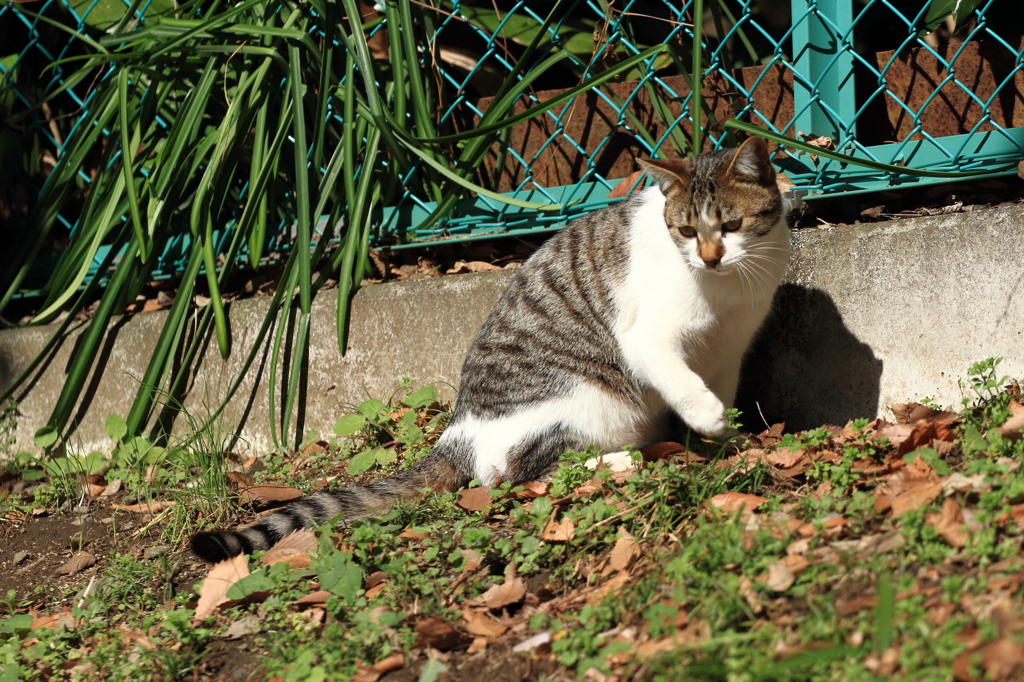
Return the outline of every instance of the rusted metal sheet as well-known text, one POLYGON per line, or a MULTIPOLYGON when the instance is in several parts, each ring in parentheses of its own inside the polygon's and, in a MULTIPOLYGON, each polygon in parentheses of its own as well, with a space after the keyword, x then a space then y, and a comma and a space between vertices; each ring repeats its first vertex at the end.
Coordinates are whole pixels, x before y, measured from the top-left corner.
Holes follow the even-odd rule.
MULTIPOLYGON (((586 158, 578 152, 580 148, 587 151, 596 172, 609 179, 623 178, 636 170, 635 157, 647 155, 632 129, 632 121, 595 93, 587 93, 554 110, 557 115, 568 109, 560 124, 563 135, 550 139, 559 132, 558 123, 546 114, 513 127, 509 140, 510 148, 530 165, 529 176, 518 159, 508 157, 499 178, 494 175, 499 149, 498 145, 492 147, 478 180, 502 192, 512 191, 528 180, 524 189, 559 186, 577 183, 588 169, 586 158)), ((758 110, 772 117, 772 124, 785 126, 793 116, 791 73, 786 68, 774 65, 751 92, 764 67, 749 67, 735 71, 733 76, 756 102, 758 110)), ((705 79, 702 96, 719 124, 714 133, 720 134, 720 123, 742 109, 749 100, 720 74, 705 79)), ((628 109, 654 140, 665 133, 665 126, 656 118, 647 89, 641 89, 632 100, 628 99, 637 87, 636 81, 608 84, 604 89, 622 101, 629 101, 628 109)), ((690 91, 683 76, 670 76, 660 79, 676 96, 659 85, 652 86, 664 96, 671 115, 676 118, 681 114, 684 101, 690 91)), ((562 89, 535 93, 539 101, 545 101, 560 94, 562 89)), ((688 121, 682 121, 679 127, 682 135, 688 139, 692 133, 688 121)), ((480 100, 477 106, 483 112, 490 103, 490 98, 480 100)), ((516 113, 526 110, 524 102, 516 105, 516 113)))
MULTIPOLYGON (((925 48, 914 48, 898 56, 884 74, 888 91, 885 95, 887 112, 898 142, 907 138, 915 127, 914 116, 900 105, 900 100, 913 112, 918 112, 924 130, 934 138, 971 132, 985 112, 975 97, 983 102, 991 100, 989 115, 992 121, 1005 128, 1024 126, 1024 73, 1017 71, 1011 82, 1003 86, 996 97, 991 97, 1014 70, 1016 56, 994 39, 968 42, 951 66, 955 81, 946 82, 934 98, 929 99, 949 73, 947 66, 925 48)), ((961 44, 939 46, 936 51, 948 64, 961 44)), ((876 53, 876 62, 880 71, 892 59, 894 51, 876 53)), ((979 128, 980 132, 995 130, 995 126, 986 122, 979 128)), ((916 134, 911 139, 923 139, 922 135, 916 134)), ((1023 38, 1016 49, 1024 47, 1023 38)))
MULTIPOLYGON (((946 67, 929 51, 918 47, 900 55, 886 71, 885 108, 878 106, 857 122, 862 136, 881 142, 903 141, 914 130, 913 116, 897 103, 901 100, 919 116, 925 131, 935 138, 971 132, 984 111, 968 91, 984 102, 991 100, 989 114, 992 121, 1005 128, 1024 126, 1024 73, 1017 72, 994 99, 992 95, 1014 70, 1015 55, 995 41, 973 41, 965 46, 953 65, 956 81, 947 82, 925 107, 925 103, 947 75, 946 67)), ((502 192, 568 185, 578 182, 587 171, 587 159, 578 149, 586 151, 596 172, 609 179, 625 178, 636 169, 635 158, 646 153, 626 119, 607 102, 593 93, 581 96, 554 111, 571 110, 562 120, 561 137, 551 116, 545 115, 513 127, 509 142, 511 149, 531 166, 527 170, 516 158, 507 158, 499 178, 494 176, 499 147, 493 146, 476 180, 502 192)), ((759 112, 784 134, 794 136, 799 132, 790 127, 794 114, 791 70, 782 64, 765 67, 746 67, 731 74, 743 89, 731 85, 721 74, 712 74, 704 81, 702 95, 719 125, 711 128, 716 136, 721 133, 720 123, 748 105, 747 92, 759 112)), ((629 109, 655 140, 665 133, 651 106, 648 92, 642 88, 629 103, 629 109)), ((671 114, 677 117, 690 90, 680 75, 660 79, 677 95, 666 100, 671 114)), ((610 84, 604 88, 624 102, 637 87, 636 81, 610 84)), ((960 45, 946 45, 936 50, 945 59, 951 59, 960 45)), ((884 67, 895 53, 891 51, 875 54, 879 70, 884 67)), ((559 95, 561 89, 535 93, 541 102, 559 95)), ((679 127, 686 139, 690 137, 690 124, 684 120, 679 127)), ((749 117, 756 126, 767 127, 760 117, 749 117)), ((485 111, 491 100, 482 98, 477 106, 485 111)), ((979 131, 994 130, 994 126, 986 122, 979 131)), ((516 112, 526 110, 526 104, 519 103, 516 112)), ((863 88, 872 84, 862 80, 863 88)), ((656 86, 665 95, 668 91, 656 86)))

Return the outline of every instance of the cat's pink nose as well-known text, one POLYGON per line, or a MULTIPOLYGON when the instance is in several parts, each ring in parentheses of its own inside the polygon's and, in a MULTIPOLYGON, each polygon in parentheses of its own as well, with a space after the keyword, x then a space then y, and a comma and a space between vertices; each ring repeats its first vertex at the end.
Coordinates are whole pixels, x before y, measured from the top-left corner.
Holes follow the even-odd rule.
POLYGON ((713 269, 717 267, 721 262, 721 258, 716 258, 711 260, 703 259, 705 264, 706 268, 713 269))

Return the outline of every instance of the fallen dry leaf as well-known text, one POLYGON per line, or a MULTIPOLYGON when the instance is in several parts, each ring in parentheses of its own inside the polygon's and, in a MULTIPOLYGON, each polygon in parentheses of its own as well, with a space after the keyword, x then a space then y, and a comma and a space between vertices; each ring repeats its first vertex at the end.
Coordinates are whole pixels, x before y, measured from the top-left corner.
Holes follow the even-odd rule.
POLYGON ((69 630, 76 627, 77 623, 73 616, 70 608, 66 608, 62 611, 55 614, 34 617, 31 624, 31 629, 35 630, 40 628, 55 629, 62 626, 69 630))
POLYGON ((492 503, 492 499, 489 493, 490 488, 487 486, 479 486, 479 487, 461 490, 459 493, 459 499, 456 505, 468 511, 479 511, 487 507, 492 503))
POLYGON ((783 592, 789 589, 794 583, 796 579, 796 575, 790 567, 780 561, 772 563, 769 567, 765 582, 770 589, 775 592, 783 592))
POLYGON ((807 457, 803 449, 779 448, 766 455, 765 459, 769 463, 784 469, 792 467, 807 457))
POLYGON ((326 603, 327 599, 331 596, 332 592, 325 590, 319 590, 303 596, 296 600, 293 604, 300 605, 322 605, 326 603))
POLYGON ((501 269, 500 266, 481 261, 474 261, 466 262, 461 260, 456 262, 453 268, 447 270, 445 274, 451 275, 454 274, 463 274, 473 272, 484 272, 501 269))
POLYGON ((384 674, 404 667, 405 663, 405 653, 394 653, 373 664, 372 668, 379 673, 384 674))
POLYGON ((316 535, 309 529, 300 529, 285 536, 272 546, 259 560, 265 564, 270 565, 280 562, 287 562, 294 568, 307 568, 310 563, 309 553, 318 547, 316 535))
POLYGON ((471 655, 485 650, 488 645, 488 639, 482 636, 480 637, 475 637, 469 647, 466 653, 471 655))
POLYGON ((250 486, 239 491, 240 496, 253 503, 262 504, 270 502, 281 502, 296 499, 305 495, 302 491, 290 486, 273 484, 266 484, 264 485, 250 486))
POLYGON ((885 210, 885 205, 879 205, 877 206, 871 207, 860 211, 860 216, 863 218, 879 219, 882 214, 885 210))
POLYGON ((909 479, 937 479, 937 475, 934 469, 920 456, 914 456, 912 461, 905 467, 905 476, 909 479))
POLYGON ((442 651, 449 650, 470 639, 464 634, 440 618, 432 617, 421 621, 416 625, 417 637, 413 647, 429 646, 442 651))
POLYGON ((1010 418, 1002 425, 996 429, 997 433, 1007 439, 1015 441, 1021 438, 1024 427, 1024 407, 1015 399, 1010 401, 1008 407, 1011 413, 1010 418))
POLYGON ((942 492, 942 486, 939 482, 916 481, 907 481, 908 488, 893 499, 891 503, 892 516, 896 518, 908 512, 929 504, 937 498, 942 492))
POLYGON ((100 496, 107 497, 112 496, 118 493, 122 486, 122 479, 115 479, 107 484, 100 496))
POLYGON ((367 590, 371 589, 383 583, 387 575, 382 571, 375 571, 365 577, 363 588, 367 590))
POLYGON ((525 585, 522 579, 516 576, 516 567, 511 562, 506 570, 504 583, 494 585, 482 594, 467 603, 472 606, 485 606, 489 609, 497 609, 521 601, 526 593, 525 585))
MULTIPOLYGON (((834 150, 835 146, 833 141, 830 137, 824 136, 816 136, 812 134, 807 134, 800 131, 798 133, 798 137, 802 138, 805 143, 811 146, 826 150, 834 150)), ((812 160, 816 162, 819 157, 815 154, 810 154, 812 160)))
POLYGON ((460 552, 463 556, 466 562, 462 568, 462 572, 473 572, 480 568, 483 562, 484 558, 483 554, 470 548, 461 548, 460 552))
POLYGON ((952 421, 946 422, 929 422, 915 426, 909 436, 898 445, 895 457, 900 458, 917 449, 930 446, 933 440, 955 442, 955 433, 950 427, 952 421))
POLYGON ((261 631, 261 621, 259 617, 254 614, 247 614, 230 625, 226 631, 221 636, 222 639, 233 640, 261 631))
POLYGON ((659 442, 647 446, 642 452, 642 457, 645 462, 650 462, 670 459, 678 455, 682 455, 686 453, 686 448, 678 442, 659 442))
POLYGON ((744 511, 752 511, 768 500, 760 496, 735 492, 726 492, 714 496, 708 501, 710 506, 727 512, 744 511))
POLYGON ((954 661, 952 668, 954 677, 962 682, 981 682, 984 676, 971 674, 975 663, 980 670, 987 674, 987 680, 1001 681, 1020 680, 1024 672, 1024 649, 1009 638, 998 638, 984 643, 959 655, 954 661))
POLYGON ((561 521, 556 521, 553 517, 547 525, 541 535, 541 539, 554 542, 565 542, 571 540, 575 537, 575 530, 574 523, 570 518, 565 518, 561 521))
POLYGON ((587 601, 591 603, 595 603, 600 601, 609 594, 617 590, 626 584, 632 579, 632 575, 627 571, 621 571, 587 596, 587 601))
POLYGON ((935 527, 937 531, 946 541, 951 546, 958 549, 964 546, 968 538, 968 532, 964 528, 964 515, 959 505, 953 498, 945 498, 940 513, 930 513, 926 515, 925 520, 926 524, 935 527))
POLYGON ((237 492, 243 489, 251 487, 254 485, 251 477, 241 472, 235 471, 229 471, 226 475, 228 482, 228 486, 232 491, 237 492))
POLYGON ((613 547, 609 559, 609 565, 612 570, 618 572, 628 568, 633 558, 636 548, 636 542, 634 537, 628 533, 625 528, 619 527, 619 534, 620 536, 613 547))
POLYGON ((466 631, 474 635, 485 637, 497 637, 507 632, 508 626, 498 622, 485 611, 463 608, 462 615, 466 622, 466 631))
POLYGON ((936 421, 947 422, 954 420, 957 416, 954 412, 932 408, 916 402, 896 404, 889 406, 898 423, 908 425, 919 421, 934 422, 936 421))
POLYGON ((607 199, 615 199, 629 196, 632 192, 634 186, 645 171, 639 170, 631 174, 614 187, 609 194, 607 199))
POLYGON ((240 554, 229 559, 213 565, 202 584, 194 618, 194 621, 198 621, 213 613, 219 605, 228 602, 226 593, 230 586, 242 578, 249 575, 249 570, 245 554, 240 554))
POLYGON ((549 645, 552 640, 550 631, 545 631, 531 637, 512 647, 512 651, 518 653, 533 651, 545 645, 549 645))
POLYGON ((112 505, 112 509, 123 511, 138 513, 149 513, 154 514, 175 505, 177 501, 155 501, 150 503, 143 503, 128 505, 112 505))
POLYGON ((420 533, 413 530, 409 528, 407 528, 401 532, 398 537, 403 538, 411 539, 419 541, 425 539, 430 535, 427 533, 420 533))
POLYGON ((96 557, 87 552, 81 551, 74 555, 71 559, 57 570, 55 574, 62 575, 72 575, 92 566, 97 562, 96 557))
POLYGON ((910 436, 914 429, 912 425, 899 423, 901 424, 887 424, 876 432, 876 437, 881 438, 887 438, 892 446, 898 447, 910 436))
POLYGON ((522 484, 523 489, 512 494, 512 499, 533 499, 547 495, 550 487, 550 483, 538 481, 530 481, 522 484))

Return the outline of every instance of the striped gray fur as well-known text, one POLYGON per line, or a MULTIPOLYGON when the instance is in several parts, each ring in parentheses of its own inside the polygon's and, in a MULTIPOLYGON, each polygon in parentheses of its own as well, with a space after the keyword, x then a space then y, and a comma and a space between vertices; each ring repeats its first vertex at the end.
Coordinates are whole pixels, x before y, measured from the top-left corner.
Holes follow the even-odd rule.
POLYGON ((517 272, 481 327, 463 364, 460 390, 451 422, 432 452, 410 469, 367 486, 320 492, 293 502, 244 529, 199 533, 191 539, 194 553, 209 562, 266 548, 292 531, 338 518, 342 524, 384 512, 397 500, 418 496, 423 490, 454 491, 475 478, 516 484, 545 476, 567 450, 582 450, 594 442, 605 448, 650 442, 675 413, 700 432, 715 435, 725 429, 725 411, 733 402, 740 358, 767 312, 788 258, 788 235, 782 202, 763 141, 753 137, 739 150, 725 150, 683 160, 640 162, 661 187, 638 193, 625 202, 575 220, 540 248, 517 272), (645 358, 656 357, 661 364, 652 370, 645 358))
POLYGON ((609 392, 639 399, 641 388, 627 370, 613 332, 615 314, 613 292, 624 278, 628 251, 623 225, 627 224, 637 198, 574 221, 530 258, 513 278, 508 287, 486 319, 464 362, 456 415, 468 411, 485 418, 499 417, 546 399, 563 396, 583 378, 606 388, 609 392))

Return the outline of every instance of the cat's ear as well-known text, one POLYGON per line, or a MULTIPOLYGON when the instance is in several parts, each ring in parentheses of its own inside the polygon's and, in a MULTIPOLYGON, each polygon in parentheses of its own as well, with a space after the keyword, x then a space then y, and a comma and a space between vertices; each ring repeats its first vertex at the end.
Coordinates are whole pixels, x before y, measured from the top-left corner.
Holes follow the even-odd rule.
POLYGON ((733 178, 742 182, 749 182, 771 187, 776 185, 775 180, 776 174, 769 159, 767 144, 762 137, 752 136, 745 141, 733 155, 727 174, 733 178))
POLYGON ((663 194, 667 194, 670 188, 675 184, 686 185, 690 180, 690 170, 689 165, 685 160, 679 159, 658 160, 654 159, 638 159, 637 163, 658 183, 663 194))

